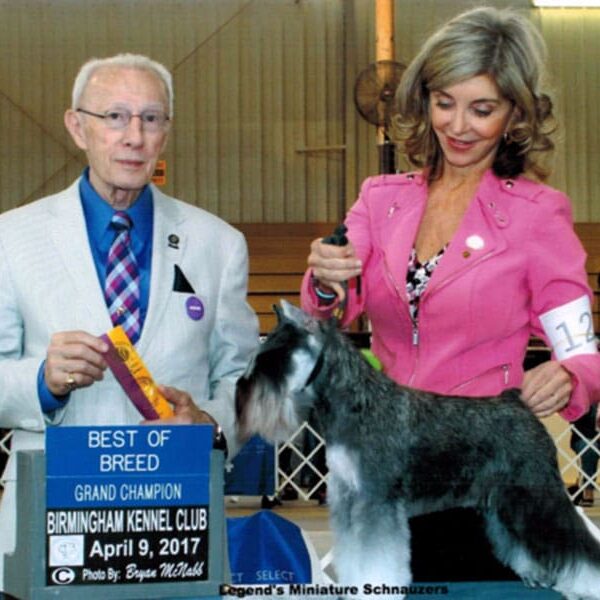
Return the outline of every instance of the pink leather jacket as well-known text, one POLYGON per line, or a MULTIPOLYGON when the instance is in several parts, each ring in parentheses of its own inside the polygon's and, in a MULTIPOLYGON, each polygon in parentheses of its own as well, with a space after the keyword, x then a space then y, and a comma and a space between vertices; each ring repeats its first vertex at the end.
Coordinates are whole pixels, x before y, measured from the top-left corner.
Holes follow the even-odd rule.
MULTIPOLYGON (((589 309, 591 296, 585 269, 586 255, 573 229, 570 202, 563 193, 522 177, 512 180, 500 180, 489 170, 484 176, 458 230, 432 276, 420 302, 418 324, 410 319, 406 289, 408 259, 426 203, 428 183, 420 173, 378 176, 365 180, 358 200, 347 215, 348 235, 363 263, 361 293, 357 296, 356 281, 351 281, 342 325, 347 325, 365 310, 372 327, 372 350, 381 361, 386 373, 399 383, 440 393, 471 396, 494 395, 506 388, 520 386, 523 378, 523 361, 530 335, 538 336, 552 346, 564 367, 572 374, 575 385, 570 403, 561 413, 565 419, 574 420, 600 399, 600 362, 589 309), (554 316, 542 325, 543 315, 554 316)), ((308 313, 328 317, 334 305, 320 307, 307 271, 302 286, 302 306, 308 313)))

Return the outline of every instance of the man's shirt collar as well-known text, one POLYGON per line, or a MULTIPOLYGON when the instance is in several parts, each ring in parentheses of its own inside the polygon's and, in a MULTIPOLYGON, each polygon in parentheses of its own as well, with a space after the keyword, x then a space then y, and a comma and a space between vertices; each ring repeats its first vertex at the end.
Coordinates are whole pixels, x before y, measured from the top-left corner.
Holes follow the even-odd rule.
MULTIPOLYGON (((108 233, 110 238, 114 237, 114 232, 110 232, 110 223, 115 210, 96 191, 89 180, 89 167, 87 167, 82 175, 80 185, 80 194, 89 235, 91 239, 99 241, 108 233)), ((141 243, 152 238, 153 206, 153 199, 151 187, 147 184, 142 190, 134 203, 125 211, 131 218, 134 225, 131 232, 133 242, 141 243)))

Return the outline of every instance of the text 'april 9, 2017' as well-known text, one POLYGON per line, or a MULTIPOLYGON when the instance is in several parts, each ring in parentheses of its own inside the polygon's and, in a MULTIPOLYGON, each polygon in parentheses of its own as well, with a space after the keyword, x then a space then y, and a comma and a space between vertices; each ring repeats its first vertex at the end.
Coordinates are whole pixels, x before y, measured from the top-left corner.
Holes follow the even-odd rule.
POLYGON ((47 441, 47 499, 46 522, 47 550, 47 585, 143 583, 204 580, 208 578, 209 512, 209 457, 212 444, 212 428, 164 427, 130 427, 54 428, 47 441), (64 460, 65 447, 69 449, 69 460, 64 460))

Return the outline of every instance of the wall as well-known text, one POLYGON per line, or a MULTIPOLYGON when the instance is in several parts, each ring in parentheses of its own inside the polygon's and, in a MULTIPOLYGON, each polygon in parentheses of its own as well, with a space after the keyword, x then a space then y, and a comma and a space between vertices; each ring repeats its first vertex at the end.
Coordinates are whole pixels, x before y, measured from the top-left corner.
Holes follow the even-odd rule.
MULTIPOLYGON (((3 142, 0 151, 1 211, 63 188, 78 175, 86 162, 63 131, 62 114, 69 104, 70 88, 78 67, 86 58, 124 51, 142 52, 160 60, 173 72, 176 89, 175 116, 171 141, 167 150, 167 192, 204 207, 233 222, 336 222, 355 198, 361 180, 378 170, 374 127, 362 120, 353 106, 353 86, 359 72, 374 60, 374 0, 4 0, 0 0, 0 127, 3 142)), ((599 141, 595 133, 598 117, 600 10, 530 10, 528 0, 486 2, 497 6, 511 5, 524 10, 539 24, 550 46, 553 78, 557 82, 558 104, 565 121, 554 183, 572 195, 578 221, 600 221, 600 171, 596 168, 599 141)), ((452 15, 477 3, 464 0, 396 0, 395 28, 398 61, 408 62, 429 32, 452 15)))
POLYGON ((554 174, 550 182, 557 187, 567 191, 573 200, 575 220, 600 222, 600 138, 597 133, 600 115, 600 9, 538 9, 537 14, 542 32, 549 45, 551 72, 551 81, 556 97, 560 124, 554 174))
POLYGON ((0 64, 0 125, 3 135, 0 171, 4 192, 0 200, 0 209, 6 209, 64 187, 83 169, 83 159, 65 135, 61 117, 69 101, 71 83, 80 64, 89 57, 108 55, 121 51, 142 52, 162 61, 173 73, 176 92, 174 128, 167 152, 167 190, 233 221, 334 221, 339 212, 343 160, 339 152, 325 153, 306 150, 343 142, 339 65, 343 63, 342 1, 242 0, 135 0, 123 1, 73 0, 16 0, 0 3, 0 45, 5 60, 0 64))

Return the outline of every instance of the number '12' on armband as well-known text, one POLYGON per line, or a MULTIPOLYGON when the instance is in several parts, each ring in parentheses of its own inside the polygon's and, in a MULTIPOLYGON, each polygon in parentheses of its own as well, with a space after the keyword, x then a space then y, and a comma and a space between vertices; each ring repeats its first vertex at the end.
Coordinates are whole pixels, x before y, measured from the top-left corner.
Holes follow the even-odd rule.
POLYGON ((563 360, 572 356, 584 354, 592 354, 598 352, 593 323, 592 312, 589 298, 585 295, 577 299, 555 308, 541 315, 540 320, 552 347, 555 357, 559 360, 563 360))

